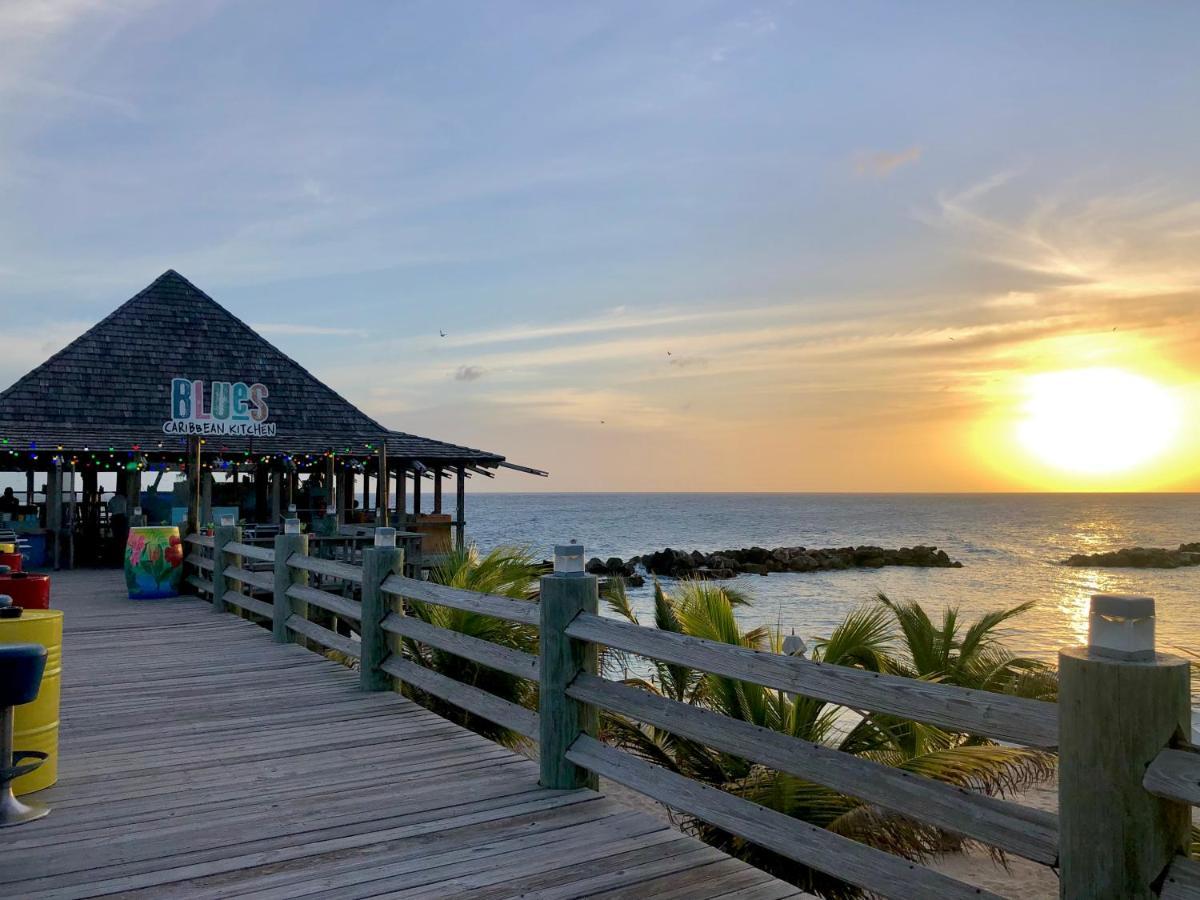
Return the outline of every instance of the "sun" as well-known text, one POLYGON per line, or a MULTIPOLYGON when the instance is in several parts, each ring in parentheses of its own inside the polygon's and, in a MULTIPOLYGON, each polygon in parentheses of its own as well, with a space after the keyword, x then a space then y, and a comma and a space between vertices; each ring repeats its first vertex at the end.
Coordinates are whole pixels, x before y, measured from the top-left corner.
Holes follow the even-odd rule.
POLYGON ((1033 455, 1054 468, 1079 474, 1098 475, 1127 471, 1155 459, 1170 447, 1179 426, 1179 406, 1171 391, 1151 379, 1122 369, 1097 367, 1036 374, 1026 377, 1027 401, 1016 429, 1017 440, 1033 455))

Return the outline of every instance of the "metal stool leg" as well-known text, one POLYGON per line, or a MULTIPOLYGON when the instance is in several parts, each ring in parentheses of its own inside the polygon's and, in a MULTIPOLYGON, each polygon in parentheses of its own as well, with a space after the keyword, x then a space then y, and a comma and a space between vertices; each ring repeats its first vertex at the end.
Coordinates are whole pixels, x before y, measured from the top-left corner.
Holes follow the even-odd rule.
POLYGON ((14 707, 10 706, 0 711, 0 828, 18 825, 41 818, 50 812, 50 808, 43 804, 22 802, 13 794, 12 783, 14 779, 35 769, 44 761, 46 754, 39 752, 27 751, 14 753, 13 746, 15 728, 14 721, 14 707), (13 765, 17 761, 32 757, 36 762, 23 765, 13 765))

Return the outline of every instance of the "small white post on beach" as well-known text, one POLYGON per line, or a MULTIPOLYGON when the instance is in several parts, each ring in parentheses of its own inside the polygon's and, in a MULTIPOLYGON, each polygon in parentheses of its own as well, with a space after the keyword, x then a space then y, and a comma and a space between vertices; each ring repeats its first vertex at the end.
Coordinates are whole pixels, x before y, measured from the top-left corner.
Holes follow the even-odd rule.
POLYGON ((598 577, 584 573, 583 546, 573 542, 555 547, 555 571, 540 579, 540 681, 539 704, 540 732, 540 785, 551 789, 596 788, 599 781, 594 774, 566 760, 566 753, 581 733, 594 737, 598 734, 598 712, 595 707, 566 697, 566 689, 580 672, 596 675, 598 658, 596 645, 571 639, 564 633, 572 620, 582 612, 598 613, 598 577))
POLYGON ((1154 600, 1145 596, 1097 594, 1091 600, 1088 646, 1061 649, 1059 656, 1059 765, 1060 895, 1064 898, 1157 898, 1156 883, 1177 853, 1186 853, 1190 826, 1190 807, 1149 794, 1142 785, 1146 769, 1159 752, 1190 732, 1189 664, 1184 659, 1154 651, 1154 600))

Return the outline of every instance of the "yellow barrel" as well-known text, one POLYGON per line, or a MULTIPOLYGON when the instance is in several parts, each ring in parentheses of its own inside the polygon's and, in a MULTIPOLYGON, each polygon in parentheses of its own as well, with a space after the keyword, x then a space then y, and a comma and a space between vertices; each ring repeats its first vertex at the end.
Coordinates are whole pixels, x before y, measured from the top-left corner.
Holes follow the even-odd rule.
POLYGON ((35 702, 15 707, 14 750, 35 750, 49 753, 48 759, 36 770, 15 780, 12 788, 17 795, 30 793, 50 786, 57 781, 58 749, 61 685, 63 618, 62 610, 25 610, 21 617, 13 619, 0 619, 0 644, 25 643, 41 644, 47 648, 47 662, 38 697, 35 702))
POLYGON ((0 553, 17 553, 17 544, 10 542, 0 542, 0 553))

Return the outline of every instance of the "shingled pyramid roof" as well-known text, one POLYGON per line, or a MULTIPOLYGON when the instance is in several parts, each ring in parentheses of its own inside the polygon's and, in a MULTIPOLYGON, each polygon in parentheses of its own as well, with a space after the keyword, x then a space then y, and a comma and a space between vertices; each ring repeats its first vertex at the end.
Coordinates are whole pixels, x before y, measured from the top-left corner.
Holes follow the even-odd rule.
MULTIPOLYGON (((470 461, 479 464, 499 464, 503 456, 390 431, 335 392, 174 270, 169 270, 81 336, 0 394, 0 435, 19 446, 33 441, 77 451, 87 446, 140 444, 147 449, 165 441, 173 446, 182 439, 163 435, 162 423, 170 417, 170 383, 176 376, 211 381, 251 380, 263 383, 269 390, 270 420, 278 424, 276 438, 254 437, 253 447, 266 452, 312 453, 347 448, 366 456, 366 445, 385 441, 417 459, 470 461)), ((229 436, 218 441, 234 450, 249 445, 250 439, 229 436)))

